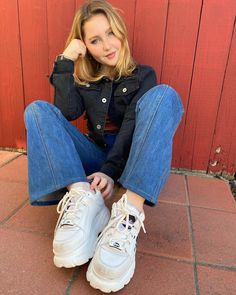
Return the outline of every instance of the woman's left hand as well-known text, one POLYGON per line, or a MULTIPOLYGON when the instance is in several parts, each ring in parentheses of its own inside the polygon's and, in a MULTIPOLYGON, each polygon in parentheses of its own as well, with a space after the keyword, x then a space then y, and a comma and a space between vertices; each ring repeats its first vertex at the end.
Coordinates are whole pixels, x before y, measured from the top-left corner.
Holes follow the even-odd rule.
POLYGON ((90 186, 91 189, 95 189, 100 190, 104 199, 111 197, 111 196, 113 192, 114 185, 114 181, 112 178, 105 174, 101 172, 96 172, 92 174, 88 176, 87 175, 87 179, 93 180, 90 186))

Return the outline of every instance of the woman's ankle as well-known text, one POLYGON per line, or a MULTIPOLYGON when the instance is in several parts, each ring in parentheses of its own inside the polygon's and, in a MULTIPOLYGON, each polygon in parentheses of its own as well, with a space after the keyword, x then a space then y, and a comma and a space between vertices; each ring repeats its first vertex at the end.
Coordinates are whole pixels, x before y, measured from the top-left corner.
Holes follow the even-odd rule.
POLYGON ((128 203, 129 203, 134 206, 141 212, 145 211, 144 210, 143 206, 145 199, 141 196, 129 190, 127 190, 125 194, 126 194, 128 203))

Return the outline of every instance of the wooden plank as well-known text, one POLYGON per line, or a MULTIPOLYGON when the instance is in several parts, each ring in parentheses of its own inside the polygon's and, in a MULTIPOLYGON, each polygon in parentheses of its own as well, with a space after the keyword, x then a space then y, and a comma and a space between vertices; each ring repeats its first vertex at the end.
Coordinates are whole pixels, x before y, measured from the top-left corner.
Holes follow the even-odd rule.
POLYGON ((10 1, 1 1, 0 17, 1 21, 0 32, 1 45, 0 50, 0 82, 0 147, 4 147, 25 148, 25 136, 23 118, 24 104, 22 80, 22 72, 19 30, 19 25, 17 4, 17 0, 10 1))
POLYGON ((75 0, 76 6, 76 12, 81 6, 81 5, 85 3, 85 1, 81 0, 75 0))
MULTIPOLYGON (((48 29, 49 51, 49 74, 51 73, 53 66, 54 61, 57 55, 61 54, 64 50, 66 41, 69 35, 76 10, 76 0, 71 0, 65 1, 61 0, 57 1, 56 0, 52 0, 47 2, 48 19, 48 29)), ((83 131, 84 131, 85 127, 84 121, 82 118, 71 123, 83 131)), ((54 95, 54 91, 53 86, 50 86, 50 101, 53 102, 54 95)))
POLYGON ((232 40, 226 72, 224 82, 222 94, 219 108, 215 130, 214 138, 211 151, 211 155, 209 163, 208 172, 213 173, 225 173, 234 174, 236 171, 236 114, 236 46, 236 29, 234 25, 234 32, 232 40))
POLYGON ((136 0, 128 0, 130 1, 124 0, 111 0, 109 1, 114 7, 119 9, 118 12, 120 14, 124 21, 126 25, 128 33, 128 39, 131 52, 132 52, 133 48, 133 39, 134 31, 135 11, 135 4, 136 0))
MULTIPOLYGON (((70 32, 75 12, 75 0, 66 0, 68 1, 60 0, 51 0, 47 2, 47 9, 48 31, 48 41, 49 63, 48 74, 49 76, 53 68, 54 61, 57 55, 61 54, 64 50, 66 41, 70 32)), ((54 90, 52 86, 50 86, 50 101, 53 102, 54 90)))
POLYGON ((200 32, 197 48, 190 98, 187 112, 183 143, 181 167, 196 170, 206 171, 207 170, 211 147, 218 106, 221 93, 222 85, 228 54, 232 33, 233 26, 235 15, 235 8, 236 2, 233 0, 214 0, 210 1, 204 1, 203 10, 201 19, 200 32))
POLYGON ((226 169, 227 173, 228 174, 235 177, 236 175, 236 145, 235 134, 235 130, 231 140, 230 150, 228 158, 227 167, 226 169))
POLYGON ((25 96, 25 101, 26 105, 35 100, 49 100, 49 87, 47 75, 48 73, 48 47, 47 24, 47 17, 46 0, 41 1, 35 0, 21 0, 19 3, 19 13, 20 27, 21 39, 22 55, 23 77, 25 96))
POLYGON ((175 135, 173 148, 172 167, 178 168, 180 163, 180 157, 181 153, 185 119, 190 89, 196 44, 202 1, 198 1, 192 0, 188 1, 170 0, 169 5, 167 27, 165 41, 165 46, 161 76, 161 83, 167 84, 173 87, 180 95, 184 106, 185 112, 180 125, 175 135))
POLYGON ((135 23, 134 43, 133 48, 133 53, 134 57, 139 63, 146 64, 153 66, 156 71, 158 77, 158 81, 160 81, 160 77, 162 65, 162 60, 164 45, 165 34, 166 26, 166 22, 168 7, 168 0, 149 0, 145 1, 141 0, 137 0, 136 8, 135 23))

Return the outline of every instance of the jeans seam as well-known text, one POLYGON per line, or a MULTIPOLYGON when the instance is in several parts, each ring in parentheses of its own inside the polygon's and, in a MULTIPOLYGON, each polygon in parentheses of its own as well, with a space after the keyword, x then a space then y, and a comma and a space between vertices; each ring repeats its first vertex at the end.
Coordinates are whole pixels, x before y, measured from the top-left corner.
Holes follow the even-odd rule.
POLYGON ((33 111, 35 119, 35 122, 39 132, 39 135, 41 139, 45 152, 45 154, 47 158, 51 173, 53 181, 54 181, 54 185, 57 186, 57 184, 53 170, 53 168, 52 164, 50 160, 49 154, 45 143, 43 139, 42 132, 38 123, 38 121, 35 109, 34 110, 34 105, 33 107, 33 111))
MULTIPOLYGON (((153 115, 152 119, 149 123, 147 130, 146 135, 142 142, 142 145, 140 145, 139 154, 138 152, 137 159, 138 157, 138 156, 143 148, 144 143, 147 137, 147 135, 151 126, 151 122, 152 123, 155 116, 159 108, 160 104, 161 103, 163 98, 165 94, 168 89, 167 87, 162 95, 159 103, 154 114, 153 115)), ((134 169, 134 166, 127 176, 128 177, 134 169)))
MULTIPOLYGON (((159 179, 159 181, 156 186, 154 190, 155 191, 155 195, 159 196, 160 192, 160 191, 159 187, 160 189, 160 185, 162 182, 162 180, 167 173, 169 169, 169 165, 164 171, 159 179), (158 188, 159 190, 159 194, 158 192, 158 188)), ((153 200, 152 198, 151 200, 153 200)))

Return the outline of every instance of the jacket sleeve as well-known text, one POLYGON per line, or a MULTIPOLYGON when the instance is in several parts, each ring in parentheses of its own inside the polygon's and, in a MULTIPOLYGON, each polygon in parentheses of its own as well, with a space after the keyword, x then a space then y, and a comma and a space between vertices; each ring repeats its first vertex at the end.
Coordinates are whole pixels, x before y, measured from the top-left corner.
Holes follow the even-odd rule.
POLYGON ((112 178, 116 181, 121 175, 123 171, 128 158, 132 141, 132 136, 134 131, 135 125, 135 109, 137 101, 145 94, 148 90, 157 85, 157 80, 155 72, 152 68, 148 67, 148 71, 147 69, 141 78, 141 83, 140 87, 138 91, 131 101, 130 105, 127 107, 121 127, 118 133, 114 144, 107 157, 106 161, 101 168, 100 172, 104 173, 112 178))
POLYGON ((69 121, 74 120, 81 116, 84 111, 84 106, 82 98, 77 89, 75 83, 73 75, 74 71, 74 62, 69 60, 61 60, 63 61, 58 61, 54 63, 53 71, 50 77, 50 82, 54 87, 55 91, 54 92, 54 104, 60 109, 62 113, 69 121))

